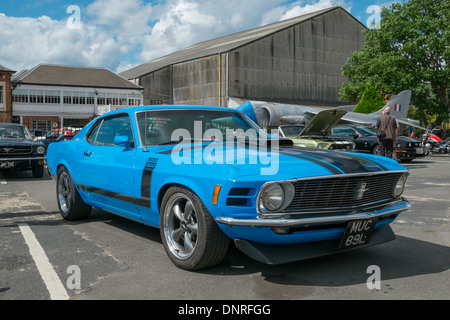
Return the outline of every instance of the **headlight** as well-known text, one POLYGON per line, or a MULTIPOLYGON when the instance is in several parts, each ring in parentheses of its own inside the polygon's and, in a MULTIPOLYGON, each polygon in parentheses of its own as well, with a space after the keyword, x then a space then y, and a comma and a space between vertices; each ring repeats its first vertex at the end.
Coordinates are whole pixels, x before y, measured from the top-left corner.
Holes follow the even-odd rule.
POLYGON ((261 203, 264 208, 265 209, 271 211, 275 211, 279 209, 282 205, 284 201, 284 192, 283 188, 280 184, 276 183, 269 185, 262 190, 261 197, 261 203))
POLYGON ((408 176, 410 174, 406 173, 402 175, 397 182, 394 192, 394 196, 397 197, 401 196, 404 190, 408 176))
POLYGON ((45 152, 45 147, 43 146, 39 146, 36 148, 36 152, 39 154, 44 154, 45 152))
POLYGON ((282 210, 289 205, 292 200, 294 196, 295 191, 294 186, 290 183, 270 183, 265 186, 261 189, 259 196, 259 208, 262 213, 269 211, 273 212, 282 210))

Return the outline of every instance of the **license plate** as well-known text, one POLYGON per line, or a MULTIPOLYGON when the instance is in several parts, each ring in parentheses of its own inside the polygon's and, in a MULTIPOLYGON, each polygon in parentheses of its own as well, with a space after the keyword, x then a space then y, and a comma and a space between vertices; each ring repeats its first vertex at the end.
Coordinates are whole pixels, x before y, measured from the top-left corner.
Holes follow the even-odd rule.
POLYGON ((0 168, 9 168, 14 167, 14 161, 2 161, 0 164, 0 168))
POLYGON ((424 153, 423 148, 416 148, 416 154, 423 154, 424 153))
POLYGON ((340 250, 344 250, 369 243, 372 234, 376 224, 377 218, 373 219, 369 219, 350 221, 348 224, 340 243, 339 248, 340 250))

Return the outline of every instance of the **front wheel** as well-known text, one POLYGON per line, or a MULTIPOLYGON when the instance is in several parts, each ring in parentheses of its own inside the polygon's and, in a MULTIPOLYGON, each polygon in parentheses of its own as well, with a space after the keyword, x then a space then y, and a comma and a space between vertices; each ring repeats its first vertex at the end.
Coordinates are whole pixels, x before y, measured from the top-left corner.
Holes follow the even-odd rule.
POLYGON ((163 244, 167 254, 173 263, 180 268, 187 270, 196 270, 211 267, 220 263, 226 255, 229 244, 229 239, 218 226, 200 199, 192 191, 179 187, 171 187, 166 193, 163 198, 160 215, 160 231, 163 244))
POLYGON ((85 219, 89 217, 92 207, 85 204, 80 195, 74 184, 73 180, 68 171, 63 165, 58 171, 57 178, 56 189, 56 193, 59 210, 62 217, 66 220, 72 221, 85 219))

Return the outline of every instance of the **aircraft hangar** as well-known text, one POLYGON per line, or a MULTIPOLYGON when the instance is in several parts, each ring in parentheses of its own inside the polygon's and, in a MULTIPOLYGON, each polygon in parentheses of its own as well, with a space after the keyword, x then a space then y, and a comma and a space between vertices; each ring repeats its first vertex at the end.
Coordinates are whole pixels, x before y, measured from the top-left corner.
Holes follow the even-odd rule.
POLYGON ((343 77, 341 69, 352 53, 361 49, 366 41, 363 32, 367 28, 343 8, 338 6, 245 31, 202 42, 122 72, 121 76, 143 87, 144 105, 161 104, 178 104, 228 106, 231 98, 239 101, 254 100, 317 106, 335 106, 349 102, 339 101, 339 90, 346 79, 343 77))

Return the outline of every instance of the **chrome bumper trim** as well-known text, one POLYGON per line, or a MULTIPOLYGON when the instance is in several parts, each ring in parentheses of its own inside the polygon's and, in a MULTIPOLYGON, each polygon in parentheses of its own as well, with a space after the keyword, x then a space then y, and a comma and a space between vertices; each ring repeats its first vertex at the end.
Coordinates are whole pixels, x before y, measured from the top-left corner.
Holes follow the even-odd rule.
POLYGON ((21 157, 23 158, 0 158, 0 161, 25 161, 40 160, 44 160, 47 158, 43 157, 39 157, 25 158, 21 157))
POLYGON ((297 227, 324 224, 336 223, 378 217, 378 218, 391 215, 398 214, 411 208, 411 204, 405 199, 402 201, 396 203, 378 210, 345 215, 318 217, 300 218, 296 219, 290 218, 266 219, 259 217, 255 219, 244 219, 225 217, 218 217, 214 220, 218 223, 230 226, 268 227, 297 227))

